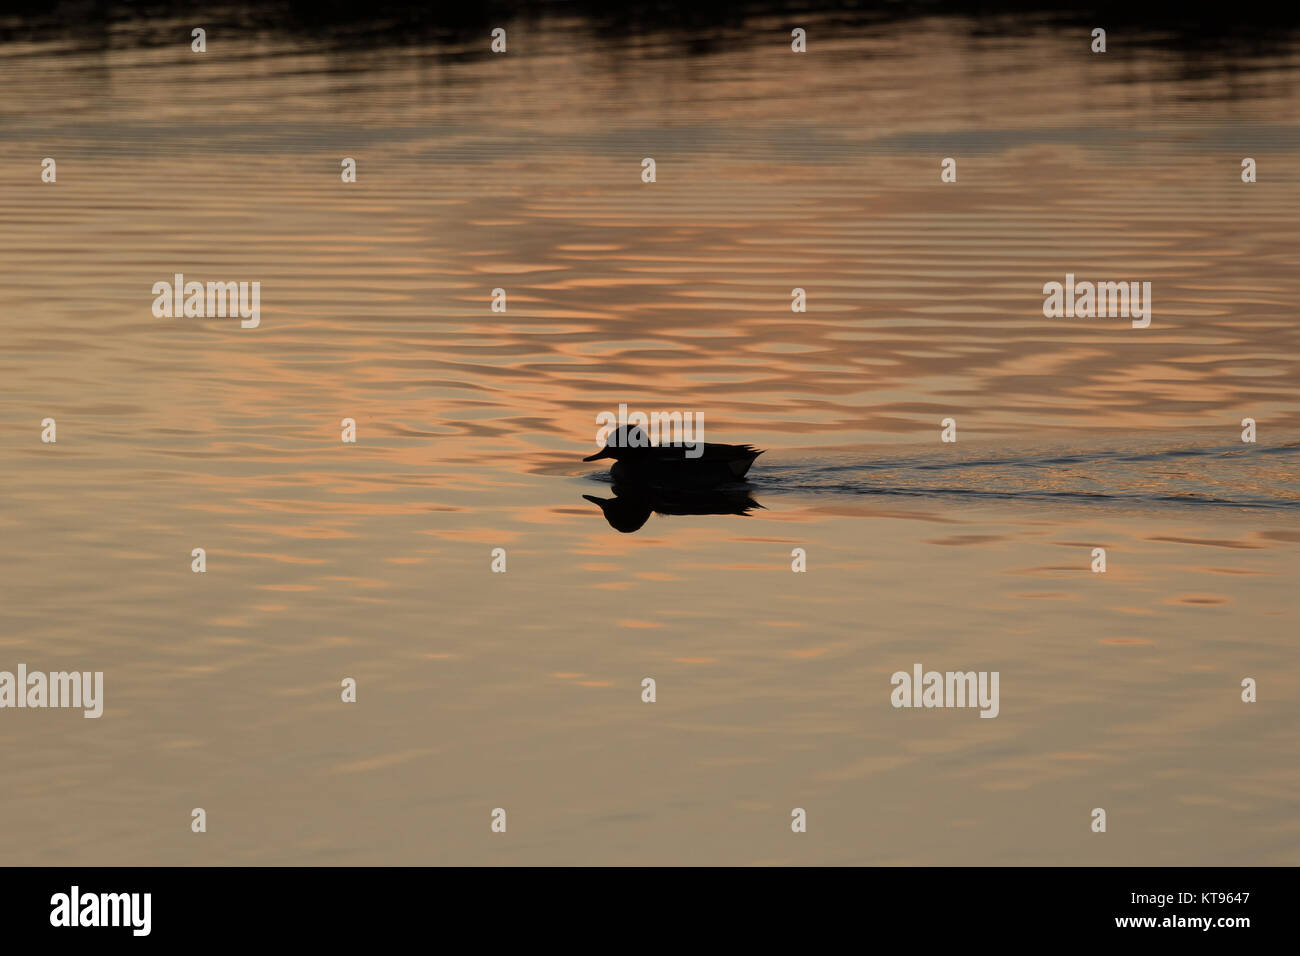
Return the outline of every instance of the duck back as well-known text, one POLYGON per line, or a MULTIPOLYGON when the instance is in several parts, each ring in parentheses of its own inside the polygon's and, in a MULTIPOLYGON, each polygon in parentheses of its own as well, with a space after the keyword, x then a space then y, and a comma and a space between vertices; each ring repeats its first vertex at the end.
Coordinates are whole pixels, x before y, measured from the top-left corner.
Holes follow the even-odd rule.
POLYGON ((742 480, 761 451, 750 445, 736 445, 713 443, 705 443, 701 453, 696 457, 689 457, 684 446, 658 446, 647 450, 648 454, 615 462, 611 471, 612 477, 618 481, 683 488, 709 488, 742 480))

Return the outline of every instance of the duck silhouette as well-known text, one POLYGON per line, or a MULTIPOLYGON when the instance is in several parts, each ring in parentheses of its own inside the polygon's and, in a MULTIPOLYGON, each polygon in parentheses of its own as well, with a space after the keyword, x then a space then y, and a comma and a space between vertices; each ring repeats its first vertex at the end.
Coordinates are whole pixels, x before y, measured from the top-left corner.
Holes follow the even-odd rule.
POLYGON ((604 449, 582 460, 588 462, 606 458, 616 459, 610 473, 615 482, 668 489, 701 490, 741 482, 754 461, 763 451, 748 445, 705 443, 653 446, 645 431, 638 426, 623 425, 608 435, 604 449))
POLYGON ((748 516, 753 508, 764 508, 744 490, 667 491, 642 485, 628 486, 616 483, 613 487, 614 498, 602 498, 584 494, 583 498, 599 506, 609 525, 622 533, 636 533, 646 522, 652 513, 664 515, 731 515, 748 516))

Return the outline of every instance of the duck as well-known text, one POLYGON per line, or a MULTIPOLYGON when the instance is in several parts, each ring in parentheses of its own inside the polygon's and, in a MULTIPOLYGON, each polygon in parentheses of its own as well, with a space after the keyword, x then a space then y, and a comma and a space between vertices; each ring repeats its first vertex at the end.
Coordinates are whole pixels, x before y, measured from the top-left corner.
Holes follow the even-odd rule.
POLYGON ((682 490, 704 490, 742 481, 755 459, 764 452, 748 444, 703 443, 653 446, 643 428, 624 425, 609 434, 603 450, 582 459, 587 462, 610 458, 615 460, 610 473, 614 481, 626 484, 682 490))

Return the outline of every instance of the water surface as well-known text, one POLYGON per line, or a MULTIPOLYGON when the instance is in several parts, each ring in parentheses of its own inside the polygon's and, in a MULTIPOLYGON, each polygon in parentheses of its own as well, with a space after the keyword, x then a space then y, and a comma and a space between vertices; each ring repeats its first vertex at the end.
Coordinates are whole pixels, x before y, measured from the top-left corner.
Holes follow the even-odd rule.
POLYGON ((1195 50, 1152 31, 1112 31, 1110 54, 1089 55, 1086 29, 1045 18, 800 16, 810 53, 789 53, 789 18, 761 12, 684 31, 606 23, 577 9, 507 21, 510 53, 492 57, 479 26, 350 44, 347 25, 323 33, 234 21, 210 31, 206 55, 189 52, 189 18, 0 32, 0 577, 0 668, 104 670, 106 713, 0 711, 0 842, 10 863, 1293 864, 1299 862, 1295 577, 1300 568, 1300 403, 1297 40, 1283 29, 1263 47, 1195 50), (752 470, 750 515, 652 515, 639 532, 620 535, 582 495, 609 495, 590 454, 596 413, 619 406, 703 413, 707 438, 768 448, 752 470), (1001 714, 890 708, 890 675, 919 661, 928 669, 1000 671, 1001 714), (261 327, 224 319, 154 319, 150 286, 179 272, 192 279, 261 281, 261 327), (1065 277, 1152 282, 1155 319, 1044 319, 1042 285, 1065 277), (809 833, 790 834, 791 808, 808 809, 809 833), (1091 808, 1108 809, 1109 833, 1089 832, 1091 808), (488 831, 492 808, 508 809, 508 834, 488 831), (1259 680, 1259 703, 1240 702, 1241 678, 1259 680), (208 833, 190 833, 190 808, 207 809, 208 833), (39 182, 44 156, 58 159, 57 184, 39 182), (1258 161, 1259 182, 1240 182, 1241 157, 1258 161), (57 419, 57 444, 39 442, 42 418, 57 419), (958 183, 939 182, 945 156, 958 159, 958 183), (346 676, 358 680, 358 704, 338 701, 346 676), (342 157, 357 159, 358 183, 340 182, 342 157), (341 419, 356 419, 358 443, 340 442, 341 419), (490 572, 492 549, 506 548, 508 573, 490 572), (194 547, 207 549, 208 572, 190 573, 194 547), (658 680, 658 702, 640 702, 645 676, 658 680), (641 183, 642 158, 656 158, 657 183, 641 183), (1107 548, 1107 573, 1090 571, 1094 547, 1107 548), (790 312, 793 288, 807 290, 808 312, 790 312), (939 441, 945 417, 958 421, 957 443, 939 441), (1239 440, 1244 417, 1257 420, 1258 442, 1239 440), (507 312, 490 311, 492 289, 507 290, 507 312))

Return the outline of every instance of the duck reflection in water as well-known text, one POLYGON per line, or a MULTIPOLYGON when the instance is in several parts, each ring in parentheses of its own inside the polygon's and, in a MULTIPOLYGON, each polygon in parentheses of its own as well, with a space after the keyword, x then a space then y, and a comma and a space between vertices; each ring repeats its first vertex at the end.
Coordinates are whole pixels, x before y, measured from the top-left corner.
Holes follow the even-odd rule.
POLYGON ((591 495, 582 495, 585 499, 599 506, 610 526, 623 533, 632 533, 642 528, 653 512, 663 515, 733 515, 748 516, 752 509, 763 507, 743 489, 675 491, 639 485, 620 484, 613 485, 614 498, 602 498, 591 495))

